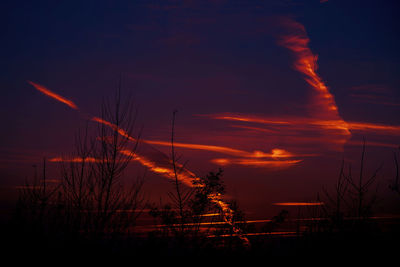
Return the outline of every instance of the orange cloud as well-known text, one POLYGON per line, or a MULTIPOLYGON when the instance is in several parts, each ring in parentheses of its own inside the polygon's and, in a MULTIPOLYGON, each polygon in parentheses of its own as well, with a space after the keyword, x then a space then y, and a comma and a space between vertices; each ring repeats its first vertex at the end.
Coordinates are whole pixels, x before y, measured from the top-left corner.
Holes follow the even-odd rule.
POLYGON ((283 35, 278 42, 282 46, 287 48, 295 54, 296 59, 294 63, 294 68, 305 76, 304 78, 316 94, 315 99, 316 103, 314 103, 317 107, 320 114, 326 118, 335 119, 341 119, 338 113, 338 109, 333 96, 321 78, 316 72, 318 68, 317 62, 318 56, 313 54, 308 46, 309 40, 305 29, 303 25, 293 20, 286 20, 284 23, 291 33, 292 34, 283 35))
MULTIPOLYGON (((294 157, 294 154, 282 149, 278 149, 276 148, 271 150, 271 153, 266 153, 262 151, 256 150, 252 152, 249 152, 242 150, 235 149, 227 147, 211 145, 204 145, 196 144, 180 143, 174 142, 174 146, 177 147, 190 149, 210 151, 231 155, 242 157, 255 158, 281 158, 294 157)), ((171 146, 170 142, 151 140, 141 140, 148 144, 166 146, 171 146)))
POLYGON ((38 90, 44 94, 54 99, 67 105, 72 108, 77 110, 78 108, 75 104, 75 103, 70 100, 63 97, 51 91, 45 87, 36 83, 35 83, 31 81, 27 81, 38 90))
MULTIPOLYGON (((317 128, 327 130, 335 130, 337 134, 346 136, 350 134, 348 123, 340 119, 338 120, 323 120, 315 118, 297 117, 289 117, 285 116, 279 117, 264 117, 249 115, 234 114, 228 113, 221 114, 213 114, 207 115, 214 119, 223 120, 258 123, 272 126, 279 129, 281 134, 282 129, 287 129, 308 131, 317 128)), ((266 131, 263 129, 258 129, 254 127, 243 127, 248 129, 266 131)))
POLYGON ((282 36, 278 39, 278 44, 290 50, 295 56, 295 60, 293 64, 294 69, 303 74, 305 80, 309 85, 313 93, 312 101, 309 106, 310 108, 312 119, 310 123, 315 124, 323 129, 338 130, 336 133, 329 133, 323 132, 323 134, 329 134, 333 140, 333 138, 339 139, 342 146, 351 136, 347 123, 340 117, 334 97, 330 92, 329 89, 317 72, 318 66, 317 64, 318 56, 313 53, 308 46, 309 40, 305 29, 303 25, 291 19, 286 19, 281 22, 290 33, 282 36))
MULTIPOLYGON (((349 136, 351 132, 367 132, 379 135, 400 135, 400 126, 394 125, 388 125, 376 123, 360 122, 346 122, 342 120, 323 120, 315 118, 295 117, 263 117, 251 115, 234 114, 228 113, 221 114, 211 114, 207 116, 213 119, 254 123, 266 125, 278 132, 280 136, 286 136, 294 135, 290 137, 293 142, 309 142, 328 143, 344 145, 348 140, 347 136, 349 136), (325 130, 328 134, 328 136, 324 135, 320 136, 300 136, 303 131, 303 134, 316 129, 325 130), (347 138, 334 138, 335 134, 347 138)), ((244 126, 235 126, 236 127, 246 129, 257 132, 269 133, 272 130, 258 127, 244 126)), ((379 143, 373 143, 376 145, 379 143)))
POLYGON ((238 158, 218 158, 216 159, 212 159, 211 162, 215 164, 223 166, 230 165, 240 165, 258 167, 270 167, 275 168, 290 167, 299 163, 303 161, 301 160, 264 160, 260 159, 238 158))
POLYGON ((400 126, 395 126, 380 124, 373 123, 357 122, 349 122, 348 124, 350 129, 356 131, 367 131, 377 133, 389 134, 393 134, 397 135, 400 134, 400 126))

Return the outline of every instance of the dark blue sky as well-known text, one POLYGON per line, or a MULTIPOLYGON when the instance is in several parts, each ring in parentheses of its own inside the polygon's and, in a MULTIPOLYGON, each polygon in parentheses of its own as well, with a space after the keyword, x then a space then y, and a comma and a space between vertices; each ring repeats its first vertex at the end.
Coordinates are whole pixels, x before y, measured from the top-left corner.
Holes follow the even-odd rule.
MULTIPOLYGON (((73 101, 86 113, 99 115, 102 98, 112 95, 121 76, 123 90, 133 92, 139 112, 139 123, 144 126, 144 138, 168 141, 172 111, 178 108, 177 137, 180 142, 222 146, 249 151, 260 150, 266 152, 277 147, 300 155, 314 150, 319 157, 306 158, 300 166, 278 171, 269 169, 233 166, 226 168, 228 183, 245 205, 262 206, 265 201, 291 196, 303 200, 309 198, 322 185, 331 183, 341 158, 349 157, 360 150, 354 144, 364 136, 376 144, 371 148, 377 158, 389 161, 387 173, 390 173, 392 151, 399 142, 399 133, 354 132, 348 146, 332 155, 330 149, 296 143, 288 139, 241 130, 238 126, 260 126, 250 124, 232 126, 233 122, 217 121, 199 115, 230 113, 272 117, 306 117, 310 93, 310 89, 303 76, 293 68, 295 58, 291 52, 277 44, 278 37, 287 31, 281 24, 282 18, 295 21, 303 25, 310 40, 309 47, 318 58, 318 74, 327 85, 337 104, 342 120, 400 126, 400 52, 398 5, 395 1, 305 1, 274 0, 270 1, 5 1, 1 3, 0 83, 2 104, 0 110, 2 123, 0 160, 0 183, 8 186, 18 184, 31 174, 31 165, 40 161, 43 156, 52 157, 69 151, 73 143, 73 136, 84 120, 81 114, 38 92, 27 81, 36 82, 73 101), (254 197, 246 203, 246 197, 262 190, 278 192, 265 199, 254 197), (296 191, 296 185, 309 184, 296 191), (333 173, 322 179, 325 172, 333 173), (381 147, 379 142, 391 146, 381 147), (247 177, 243 185, 243 174, 247 177)), ((182 149, 181 153, 189 160, 192 168, 203 173, 217 166, 209 161, 219 155, 182 149)))

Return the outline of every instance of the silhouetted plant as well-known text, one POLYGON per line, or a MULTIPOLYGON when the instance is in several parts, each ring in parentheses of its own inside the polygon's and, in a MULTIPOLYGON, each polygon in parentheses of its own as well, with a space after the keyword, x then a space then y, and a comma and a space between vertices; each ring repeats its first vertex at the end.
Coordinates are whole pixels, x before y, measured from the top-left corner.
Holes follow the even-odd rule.
POLYGON ((197 180, 193 181, 193 184, 195 187, 193 195, 189 202, 189 213, 192 219, 194 226, 194 233, 197 234, 200 230, 200 228, 205 219, 204 215, 209 214, 213 215, 208 218, 209 228, 203 228, 203 234, 208 235, 210 231, 211 227, 215 221, 222 221, 222 211, 219 205, 212 200, 216 196, 221 196, 225 194, 225 189, 221 176, 222 178, 223 172, 221 168, 216 172, 209 172, 205 177, 201 177, 197 180))
POLYGON ((226 192, 221 179, 222 173, 221 169, 217 172, 211 172, 204 177, 201 177, 193 181, 193 188, 190 189, 190 193, 185 195, 188 196, 182 206, 182 210, 181 212, 175 198, 171 196, 172 204, 167 204, 161 205, 161 209, 153 205, 150 210, 150 215, 160 220, 161 226, 159 230, 163 237, 170 237, 175 238, 184 242, 190 240, 193 242, 197 242, 207 237, 210 233, 211 229, 216 221, 219 223, 223 221, 222 216, 222 212, 220 208, 212 199, 213 196, 218 195, 222 195, 226 192), (208 227, 204 227, 204 222, 208 227))
POLYGON ((132 109, 133 105, 129 97, 125 104, 121 102, 120 88, 118 88, 114 102, 104 101, 102 109, 101 123, 97 129, 97 135, 95 139, 87 137, 87 128, 83 138, 77 138, 77 162, 70 162, 69 168, 63 167, 63 194, 70 211, 68 215, 73 217, 72 224, 77 231, 95 235, 125 233, 129 228, 134 226, 136 219, 139 214, 143 200, 140 193, 143 183, 143 178, 138 177, 134 181, 130 181, 131 185, 127 185, 122 182, 124 172, 134 156, 140 136, 132 139, 136 116, 132 109))
POLYGON ((378 186, 375 184, 383 165, 382 164, 368 177, 366 177, 364 169, 366 149, 365 140, 364 140, 362 148, 360 163, 360 169, 357 177, 354 176, 351 163, 346 165, 344 161, 342 161, 339 175, 335 187, 334 193, 332 194, 324 188, 323 190, 327 200, 322 208, 326 217, 330 220, 330 230, 341 230, 351 231, 359 227, 361 225, 366 227, 366 223, 373 213, 373 208, 378 198, 378 186), (352 228, 354 225, 356 228, 352 228))
POLYGON ((344 177, 348 183, 349 189, 349 196, 353 203, 353 209, 355 212, 355 214, 359 219, 366 218, 371 215, 373 206, 377 199, 377 187, 375 188, 375 192, 371 193, 371 187, 374 185, 379 173, 383 166, 382 163, 367 180, 364 173, 365 153, 366 148, 364 139, 360 163, 360 169, 357 181, 353 175, 350 163, 348 167, 348 172, 344 174, 344 177))
POLYGON ((339 175, 335 185, 335 189, 332 195, 326 188, 322 188, 327 200, 322 207, 322 208, 326 216, 330 218, 335 226, 341 228, 345 214, 343 206, 349 207, 351 205, 347 201, 346 196, 347 198, 348 188, 349 184, 345 177, 344 173, 344 169, 345 163, 342 159, 339 175))
POLYGON ((50 225, 49 222, 54 219, 54 210, 57 206, 54 205, 56 201, 56 197, 59 186, 53 184, 50 186, 47 181, 46 174, 46 160, 44 157, 43 162, 43 174, 40 178, 37 173, 37 166, 34 164, 35 171, 33 179, 25 181, 25 185, 19 188, 19 195, 14 216, 16 223, 25 230, 34 234, 39 234, 49 230, 48 228, 55 225, 50 225))
POLYGON ((277 226, 278 227, 286 221, 288 217, 289 213, 287 210, 281 210, 278 215, 274 216, 273 217, 272 219, 263 226, 262 225, 261 231, 264 233, 270 233, 276 230, 277 226))
MULTIPOLYGON (((390 189, 400 195, 400 191, 399 176, 399 168, 398 155, 396 154, 400 154, 400 152, 397 152, 399 153, 394 152, 393 154, 394 158, 395 168, 395 177, 392 182, 389 186, 390 189)), ((399 146, 399 151, 400 151, 400 147, 399 146)))

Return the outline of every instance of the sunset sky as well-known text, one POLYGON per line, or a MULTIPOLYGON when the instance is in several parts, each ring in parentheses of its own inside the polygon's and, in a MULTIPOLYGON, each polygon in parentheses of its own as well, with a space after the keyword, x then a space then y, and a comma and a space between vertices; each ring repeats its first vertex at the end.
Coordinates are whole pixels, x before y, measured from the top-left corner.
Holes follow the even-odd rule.
POLYGON ((257 218, 270 216, 284 204, 314 202, 322 187, 331 188, 338 176, 342 159, 351 164, 357 173, 364 137, 366 141, 366 174, 370 175, 383 163, 383 168, 379 176, 380 192, 387 204, 393 198, 387 186, 394 177, 393 152, 397 152, 400 144, 400 46, 398 8, 396 1, 281 0, 259 1, 183 1, 6 1, 1 3, 1 97, 0 170, 1 202, 8 202, 27 177, 33 177, 35 164, 40 171, 43 157, 47 158, 49 175, 53 179, 59 178, 58 162, 73 151, 74 136, 87 122, 94 127, 100 124, 110 125, 100 119, 102 100, 113 96, 120 80, 123 94, 132 94, 138 114, 136 125, 138 130, 143 127, 138 156, 127 177, 146 173, 146 193, 150 199, 158 199, 170 186, 164 160, 170 153, 172 111, 177 110, 175 121, 175 148, 187 169, 185 175, 203 176, 222 167, 228 196, 234 198, 245 211, 257 218))

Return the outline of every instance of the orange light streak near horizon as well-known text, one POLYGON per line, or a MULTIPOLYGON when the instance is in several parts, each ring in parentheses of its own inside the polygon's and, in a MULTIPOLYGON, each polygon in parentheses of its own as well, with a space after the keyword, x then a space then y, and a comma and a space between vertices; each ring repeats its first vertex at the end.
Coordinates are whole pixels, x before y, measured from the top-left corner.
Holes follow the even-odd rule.
MULTIPOLYGON (((243 235, 248 236, 252 236, 269 235, 277 235, 286 236, 288 237, 295 236, 299 235, 299 233, 295 231, 275 231, 277 232, 273 232, 255 233, 247 233, 243 235)), ((210 238, 221 237, 228 237, 237 236, 234 234, 224 234, 220 235, 211 235, 207 236, 210 238)))
MULTIPOLYGON (((200 226, 207 225, 219 225, 226 224, 226 222, 224 221, 212 221, 208 222, 192 223, 186 223, 182 225, 189 226, 191 226, 202 225, 200 226)), ((270 219, 266 219, 262 220, 254 220, 238 221, 234 222, 238 224, 251 223, 259 223, 272 222, 272 220, 270 219)), ((149 227, 152 228, 165 227, 172 226, 176 227, 181 225, 182 224, 176 224, 168 225, 164 224, 160 224, 158 225, 150 225, 145 227, 149 227)), ((213 213, 211 216, 216 216, 213 213)), ((220 215, 221 214, 216 214, 216 215, 220 215)))
POLYGON ((250 159, 242 158, 236 159, 222 158, 218 158, 216 159, 212 159, 211 162, 223 166, 234 164, 250 166, 259 167, 289 167, 301 162, 303 161, 301 160, 266 160, 250 159))
POLYGON ((63 103, 76 110, 78 110, 78 108, 75 104, 74 102, 51 91, 45 87, 39 84, 29 81, 27 82, 44 94, 63 103))
POLYGON ((324 202, 283 202, 281 203, 273 203, 273 205, 278 206, 320 206, 324 205, 324 202))

